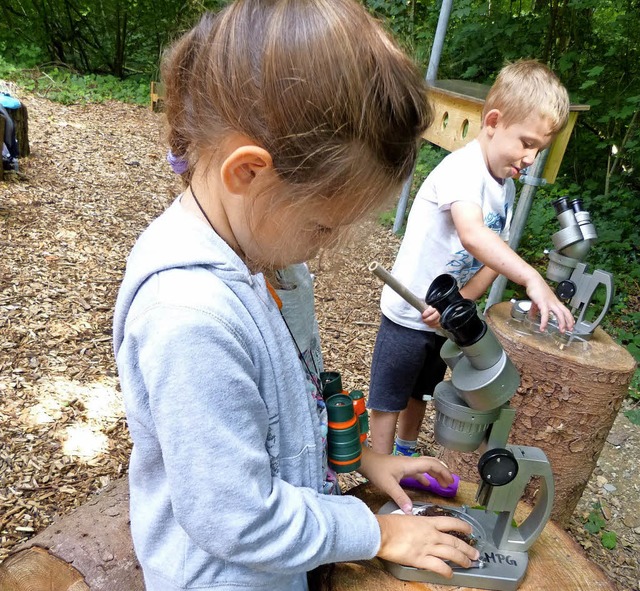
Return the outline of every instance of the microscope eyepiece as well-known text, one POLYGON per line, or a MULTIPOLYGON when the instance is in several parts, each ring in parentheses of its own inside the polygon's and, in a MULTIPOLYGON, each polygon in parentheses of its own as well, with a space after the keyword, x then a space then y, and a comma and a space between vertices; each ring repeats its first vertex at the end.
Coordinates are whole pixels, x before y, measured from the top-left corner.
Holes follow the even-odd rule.
POLYGON ((583 204, 583 202, 581 198, 576 198, 571 201, 571 205, 575 213, 580 213, 578 212, 584 211, 583 204))
POLYGON ((456 280, 452 275, 446 274, 441 274, 433 280, 429 288, 425 297, 425 302, 429 305, 433 307, 442 315, 450 305, 463 300, 459 292, 456 280))
POLYGON ((453 341, 460 347, 468 347, 479 341, 485 334, 487 330, 487 325, 478 315, 475 303, 471 300, 466 299, 462 299, 447 307, 445 311, 442 313, 440 321, 442 328, 450 334, 453 341))
POLYGON ((566 211, 567 211, 573 208, 569 201, 567 197, 561 197, 556 200, 552 202, 552 207, 553 206, 557 215, 559 215, 566 211))

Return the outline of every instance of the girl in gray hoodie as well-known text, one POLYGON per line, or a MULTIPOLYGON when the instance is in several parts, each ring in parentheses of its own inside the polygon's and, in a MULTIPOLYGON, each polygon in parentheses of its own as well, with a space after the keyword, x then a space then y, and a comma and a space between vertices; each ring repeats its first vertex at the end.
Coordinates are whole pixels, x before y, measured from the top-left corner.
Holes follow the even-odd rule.
MULTIPOLYGON (((129 257, 114 317, 114 346, 133 445, 130 463, 131 529, 148 591, 207 590, 307 590, 307 572, 323 564, 380 557, 451 576, 449 561, 467 567, 479 554, 448 531, 471 532, 468 523, 448 517, 423 518, 410 515, 374 515, 362 501, 340 492, 326 457, 326 413, 319 391, 320 360, 310 280, 304 262, 332 243, 342 230, 395 194, 412 169, 420 136, 431 120, 423 79, 415 67, 356 0, 238 0, 216 15, 208 14, 170 50, 162 66, 171 163, 185 181, 185 191, 140 237, 129 257)), ((380 455, 364 448, 360 471, 410 514, 411 502, 398 483, 402 477, 430 473, 445 486, 453 482, 449 471, 434 458, 403 458, 380 455)))

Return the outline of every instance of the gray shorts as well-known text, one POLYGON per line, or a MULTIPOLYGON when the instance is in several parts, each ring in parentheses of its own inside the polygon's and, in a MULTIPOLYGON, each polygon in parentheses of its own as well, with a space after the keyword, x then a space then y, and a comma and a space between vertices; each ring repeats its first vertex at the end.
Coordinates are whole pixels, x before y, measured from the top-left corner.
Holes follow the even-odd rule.
POLYGON ((389 412, 399 412, 406 408, 410 396, 421 401, 425 395, 432 395, 435 387, 443 379, 447 367, 440 355, 440 350, 447 338, 430 331, 423 331, 411 329, 398 325, 382 315, 381 324, 376 340, 372 360, 370 384, 367 407, 375 410, 389 412))

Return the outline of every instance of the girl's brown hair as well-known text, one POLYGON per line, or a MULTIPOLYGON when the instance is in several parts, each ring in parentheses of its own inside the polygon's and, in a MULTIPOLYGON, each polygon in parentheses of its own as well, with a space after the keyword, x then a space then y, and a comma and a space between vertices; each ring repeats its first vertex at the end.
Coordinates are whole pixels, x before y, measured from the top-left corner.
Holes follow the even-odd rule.
POLYGON ((415 66, 362 6, 353 0, 237 0, 216 15, 206 13, 197 25, 174 44, 164 60, 165 109, 169 125, 169 144, 174 155, 188 161, 189 169, 182 177, 188 184, 194 165, 202 151, 218 145, 229 132, 243 133, 269 152, 276 172, 297 195, 325 195, 370 192, 369 205, 387 196, 409 176, 416 156, 420 134, 431 124, 432 113, 426 97, 426 84, 415 66))

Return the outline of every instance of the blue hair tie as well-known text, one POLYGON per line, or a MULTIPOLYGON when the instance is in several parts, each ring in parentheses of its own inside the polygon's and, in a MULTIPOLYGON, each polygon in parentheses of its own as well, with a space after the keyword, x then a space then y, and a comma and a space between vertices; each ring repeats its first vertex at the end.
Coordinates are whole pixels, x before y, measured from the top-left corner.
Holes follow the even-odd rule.
POLYGON ((175 156, 171 150, 169 150, 167 155, 167 159, 174 173, 181 175, 187 172, 189 168, 189 164, 187 160, 181 157, 175 156))

